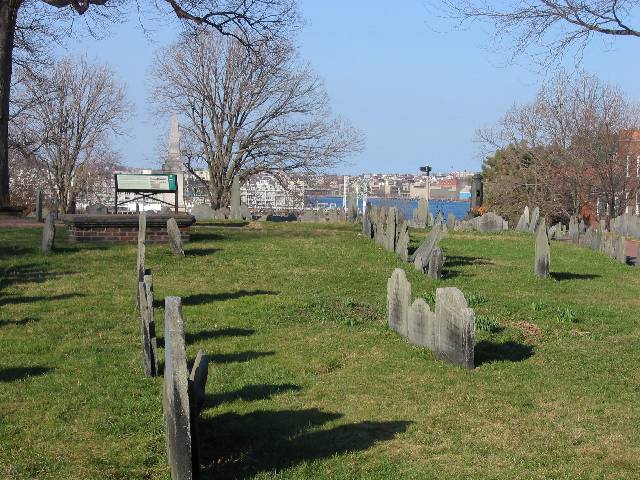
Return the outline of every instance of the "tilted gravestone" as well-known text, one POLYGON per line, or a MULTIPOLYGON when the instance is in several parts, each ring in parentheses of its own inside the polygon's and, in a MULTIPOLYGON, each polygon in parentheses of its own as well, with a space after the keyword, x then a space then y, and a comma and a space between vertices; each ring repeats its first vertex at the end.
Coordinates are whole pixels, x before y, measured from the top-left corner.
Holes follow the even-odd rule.
POLYGON ((438 246, 432 250, 429 261, 428 270, 428 274, 432 279, 436 280, 440 280, 442 275, 442 270, 444 262, 442 251, 438 246))
POLYGON ((396 252, 402 260, 406 262, 408 259, 408 247, 410 239, 409 235, 409 231, 408 222, 404 219, 398 228, 398 235, 396 244, 395 248, 396 252))
POLYGON ((153 290, 152 275, 144 275, 144 281, 139 282, 140 314, 141 320, 141 336, 143 355, 143 367, 145 375, 153 377, 158 375, 157 342, 155 331, 155 324, 153 312, 153 290))
POLYGON ((167 224, 167 232, 170 246, 175 256, 185 256, 182 240, 181 233, 176 221, 173 217, 168 219, 167 224))
POLYGON ((452 287, 436 289, 436 303, 435 310, 436 322, 434 346, 434 353, 440 358, 449 363, 462 366, 468 369, 474 369, 475 327, 475 315, 472 309, 468 308, 468 304, 463 294, 459 289, 452 287))
POLYGON ((435 313, 431 311, 429 306, 424 299, 419 298, 414 301, 409 310, 408 319, 408 335, 407 339, 411 344, 427 348, 433 351, 435 344, 435 332, 436 322, 435 313))
POLYGON ((36 198, 35 213, 36 219, 39 223, 43 222, 43 194, 41 189, 38 189, 36 193, 36 198))
POLYGON ((240 180, 239 175, 235 175, 233 179, 231 193, 231 197, 230 218, 233 220, 242 220, 241 201, 241 191, 240 180))
POLYGON ((397 332, 405 338, 407 335, 407 330, 408 312, 411 299, 411 286, 407 279, 403 269, 396 268, 393 272, 387 283, 387 301, 388 323, 389 328, 397 332))
POLYGON ((550 274, 550 253, 549 240, 547 234, 546 223, 544 217, 538 224, 535 234, 535 276, 542 278, 548 278, 550 274))
POLYGON ((414 227, 419 228, 426 228, 428 223, 428 200, 424 198, 420 198, 418 202, 417 208, 413 210, 412 221, 414 227))
POLYGON ((428 267, 432 251, 437 245, 442 235, 441 226, 437 223, 432 229, 423 242, 409 258, 408 261, 414 264, 415 268, 419 271, 426 273, 428 272, 428 267))
POLYGON ((51 213, 47 216, 43 230, 42 237, 42 243, 41 248, 44 253, 49 253, 53 250, 55 241, 55 234, 56 232, 54 219, 51 213))
POLYGON ((535 207, 533 210, 529 224, 529 231, 530 233, 534 233, 536 231, 538 224, 540 216, 539 215, 539 208, 535 207))

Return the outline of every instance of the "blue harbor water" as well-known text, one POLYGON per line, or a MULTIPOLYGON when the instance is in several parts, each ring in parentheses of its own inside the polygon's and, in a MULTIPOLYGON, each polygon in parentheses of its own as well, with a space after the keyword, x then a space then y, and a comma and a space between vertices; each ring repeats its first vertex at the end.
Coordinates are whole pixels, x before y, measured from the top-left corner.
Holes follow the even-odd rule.
MULTIPOLYGON (((470 202, 466 201, 455 201, 433 200, 429 200, 429 210, 435 217, 439 211, 443 211, 443 216, 445 221, 449 213, 453 213, 457 219, 463 219, 467 214, 470 208, 470 202)), ((369 198, 368 200, 372 205, 379 206, 395 207, 404 214, 407 219, 411 219, 413 210, 417 207, 419 201, 411 199, 397 199, 375 198, 369 198)), ((334 207, 344 207, 342 197, 308 197, 306 203, 311 206, 334 207)), ((358 208, 362 210, 362 199, 358 199, 358 208)))

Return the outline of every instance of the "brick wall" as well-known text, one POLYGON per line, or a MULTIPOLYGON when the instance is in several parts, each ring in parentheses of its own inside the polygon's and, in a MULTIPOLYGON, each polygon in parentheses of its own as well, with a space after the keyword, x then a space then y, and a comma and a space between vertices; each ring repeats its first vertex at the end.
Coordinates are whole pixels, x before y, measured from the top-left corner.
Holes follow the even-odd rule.
MULTIPOLYGON (((107 242, 130 243, 137 243, 138 235, 138 227, 81 227, 70 225, 68 229, 68 237, 70 242, 107 242)), ((146 233, 146 243, 168 243, 168 237, 166 228, 148 226, 146 233)), ((190 227, 182 227, 180 229, 183 242, 189 241, 190 237, 190 227)))

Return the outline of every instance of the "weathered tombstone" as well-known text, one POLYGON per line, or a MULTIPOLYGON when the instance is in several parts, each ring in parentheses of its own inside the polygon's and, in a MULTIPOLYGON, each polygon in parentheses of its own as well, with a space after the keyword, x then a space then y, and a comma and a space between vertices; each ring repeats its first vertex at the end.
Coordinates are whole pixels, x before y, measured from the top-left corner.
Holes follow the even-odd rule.
POLYGON ((166 445, 172 480, 190 480, 194 478, 194 466, 192 460, 192 442, 191 413, 189 395, 189 373, 187 369, 181 299, 177 297, 167 296, 165 300, 164 329, 165 353, 164 382, 164 398, 163 402, 165 422, 166 445))
POLYGON ((432 279, 436 280, 440 280, 442 273, 442 269, 444 262, 444 258, 442 254, 442 250, 438 247, 437 247, 432 250, 429 261, 428 268, 428 274, 432 279))
POLYGON ((620 234, 618 234, 615 239, 614 244, 615 257, 620 263, 626 264, 627 259, 625 246, 626 244, 624 236, 620 234))
POLYGON ((572 216, 570 217, 569 228, 569 235, 572 243, 574 244, 578 244, 579 242, 579 235, 580 237, 579 227, 576 216, 572 216))
POLYGON ((396 252, 405 263, 408 259, 408 247, 410 239, 409 235, 409 231, 408 222, 404 219, 398 228, 398 238, 395 246, 396 252))
POLYGON ((411 301, 411 286, 407 279, 403 269, 396 268, 393 272, 387 283, 387 300, 388 326, 406 338, 407 334, 408 312, 411 301))
POLYGON ((529 211, 529 207, 525 206, 523 214, 520 217, 515 230, 525 232, 529 231, 530 216, 529 211))
POLYGON ((354 193, 350 193, 347 199, 347 221, 353 222, 356 221, 358 214, 357 202, 357 198, 354 193))
POLYGON ((193 206, 191 210, 191 214, 195 217, 197 222, 204 221, 209 221, 216 220, 216 212, 210 205, 206 204, 198 204, 193 206))
POLYGON ((44 253, 49 253, 53 250, 55 241, 55 234, 56 232, 54 218, 52 212, 47 216, 43 230, 42 237, 42 243, 41 248, 44 253))
POLYGON ((599 231, 591 231, 591 243, 588 247, 594 251, 600 251, 602 235, 599 231))
POLYGON ((239 175, 235 175, 233 179, 231 194, 231 214, 230 218, 234 220, 242 220, 241 203, 241 199, 240 180, 239 175))
POLYGON ((451 211, 447 216, 447 221, 446 223, 448 228, 453 230, 455 228, 457 219, 456 218, 455 213, 454 215, 451 211))
POLYGON ((529 232, 533 233, 536 231, 537 227, 540 217, 539 212, 539 208, 535 207, 533 210, 529 224, 529 232))
POLYGON ((141 213, 140 215, 139 213, 139 220, 138 239, 138 243, 146 243, 146 215, 145 213, 141 213))
POLYGON ((482 233, 494 233, 499 232, 504 230, 505 222, 503 218, 496 214, 492 212, 488 212, 483 215, 474 219, 472 223, 476 230, 482 233))
POLYGON ((483 178, 481 174, 474 174, 471 185, 471 209, 477 209, 483 205, 483 178))
POLYGON ((546 223, 544 217, 538 224, 535 234, 535 275, 541 278, 548 278, 550 274, 549 272, 550 266, 550 255, 549 240, 547 234, 546 223))
POLYGON ((444 223, 443 214, 442 210, 439 210, 437 214, 436 221, 437 224, 443 225, 444 223))
POLYGON ((553 225, 549 228, 548 232, 548 236, 549 240, 557 240, 558 233, 558 229, 557 225, 553 225))
POLYGON ((194 478, 198 477, 200 461, 199 440, 199 415, 205 402, 205 390, 208 374, 208 359, 206 355, 203 351, 198 351, 189 378, 189 397, 191 429, 192 445, 192 462, 194 473, 194 478))
POLYGON ((579 231, 581 234, 586 232, 586 227, 585 223, 583 219, 581 219, 579 225, 579 231))
POLYGON ((373 238, 372 237, 373 232, 372 227, 372 213, 371 209, 372 209, 371 205, 368 201, 365 207, 365 211, 363 217, 362 216, 363 222, 363 234, 369 239, 373 238))
POLYGON ((408 340, 411 344, 427 348, 433 351, 434 347, 435 330, 436 322, 435 313, 431 311, 429 306, 424 299, 419 298, 414 301, 409 310, 408 319, 408 340))
POLYGON ((181 233, 177 224, 176 220, 172 217, 167 220, 167 232, 171 248, 175 256, 183 256, 185 255, 183 247, 181 233))
POLYGON ((136 277, 136 286, 138 287, 136 290, 136 308, 140 309, 141 298, 139 292, 139 283, 144 281, 145 269, 145 263, 146 245, 142 242, 138 242, 137 247, 137 254, 136 277))
POLYGON ((141 335, 143 355, 143 362, 144 372, 146 376, 156 376, 158 371, 157 350, 157 341, 155 333, 155 325, 153 311, 153 288, 151 275, 144 275, 144 281, 139 282, 140 311, 141 323, 141 335))
POLYGON ((41 189, 38 189, 36 193, 36 200, 35 211, 36 219, 39 223, 43 222, 43 194, 41 189))
POLYGON ((433 213, 429 212, 428 215, 428 226, 429 226, 433 227, 435 225, 435 221, 434 218, 433 213))
POLYGON ((386 250, 391 252, 395 251, 395 247, 397 231, 397 209, 394 207, 389 208, 386 220, 384 247, 386 250))
POLYGON ((436 355, 449 363, 462 366, 468 369, 474 369, 475 327, 475 314, 468 306, 463 294, 459 289, 452 287, 436 289, 436 304, 435 308, 436 322, 434 348, 436 355))
POLYGON ((426 228, 428 223, 428 200, 424 198, 420 198, 418 202, 417 208, 413 210, 413 226, 417 228, 426 228))
POLYGON ((431 259, 431 253, 438 243, 442 234, 440 225, 436 224, 432 229, 423 242, 408 259, 409 262, 414 264, 415 268, 423 273, 427 273, 430 259, 431 259))

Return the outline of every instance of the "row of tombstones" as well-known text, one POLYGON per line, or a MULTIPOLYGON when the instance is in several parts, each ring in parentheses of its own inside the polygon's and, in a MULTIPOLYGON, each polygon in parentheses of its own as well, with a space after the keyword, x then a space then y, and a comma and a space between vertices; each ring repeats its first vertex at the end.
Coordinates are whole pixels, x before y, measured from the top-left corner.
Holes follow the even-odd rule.
POLYGON ((436 291, 434 312, 423 298, 419 298, 412 302, 411 286, 403 269, 396 268, 387 282, 387 305, 388 327, 402 336, 411 344, 429 349, 439 358, 446 362, 474 370, 475 326, 475 315, 473 310, 469 308, 463 293, 455 287, 439 288, 436 291))
POLYGON ((395 207, 373 206, 367 202, 363 219, 363 233, 367 238, 372 239, 379 245, 388 251, 397 253, 402 260, 413 264, 416 269, 436 280, 441 278, 444 259, 442 252, 438 244, 443 235, 447 233, 447 227, 442 220, 442 213, 440 212, 434 225, 427 237, 414 253, 409 255, 408 251, 409 241, 409 224, 400 211, 395 207))
MULTIPOLYGON (((200 412, 205 398, 205 389, 208 373, 208 360, 204 352, 199 351, 190 373, 187 366, 183 316, 181 298, 170 296, 165 298, 164 319, 164 348, 165 352, 163 392, 163 405, 167 454, 173 480, 189 480, 198 478, 200 465, 198 425, 200 412)), ((138 245, 136 302, 140 313, 141 329, 141 341, 143 356, 143 369, 146 376, 154 377, 159 375, 157 342, 154 315, 153 277, 150 269, 145 267, 146 218, 143 213, 139 218, 138 245)), ((178 230, 175 240, 181 238, 178 230)), ((168 231, 173 230, 168 225, 168 231)))

